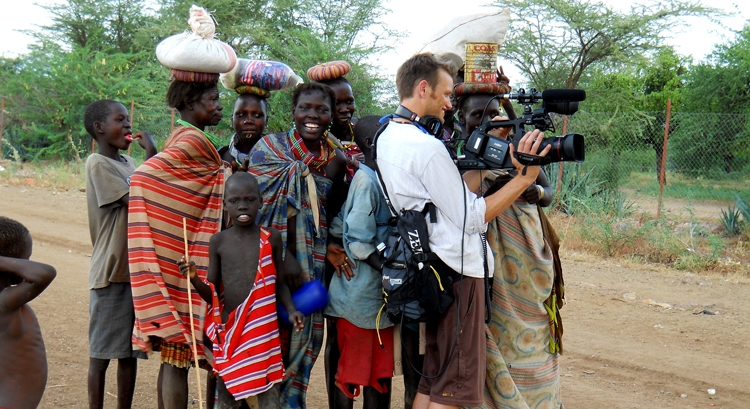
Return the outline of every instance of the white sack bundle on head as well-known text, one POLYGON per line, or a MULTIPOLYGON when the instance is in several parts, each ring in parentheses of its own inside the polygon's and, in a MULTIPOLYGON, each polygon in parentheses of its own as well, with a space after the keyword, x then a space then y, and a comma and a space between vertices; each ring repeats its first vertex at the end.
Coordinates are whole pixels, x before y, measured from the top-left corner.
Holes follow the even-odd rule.
POLYGON ((208 73, 221 73, 230 71, 236 64, 237 56, 231 46, 215 38, 215 24, 210 14, 204 8, 193 5, 190 9, 190 19, 188 20, 191 30, 186 32, 168 37, 159 43, 156 48, 156 55, 161 64, 172 69, 191 72, 208 73))
POLYGON ((458 55, 464 62, 466 58, 466 52, 465 48, 467 43, 490 43, 502 45, 509 26, 510 16, 510 8, 489 12, 456 17, 430 37, 430 40, 425 43, 417 53, 429 52, 436 54, 446 54, 450 53, 458 55))
POLYGON ((228 72, 220 74, 220 81, 225 88, 234 90, 239 93, 252 93, 267 96, 269 91, 275 91, 294 87, 298 84, 303 82, 302 78, 298 75, 287 65, 278 61, 255 60, 240 58, 234 68, 228 72), (253 90, 254 87, 267 92, 260 93, 258 90, 253 90))

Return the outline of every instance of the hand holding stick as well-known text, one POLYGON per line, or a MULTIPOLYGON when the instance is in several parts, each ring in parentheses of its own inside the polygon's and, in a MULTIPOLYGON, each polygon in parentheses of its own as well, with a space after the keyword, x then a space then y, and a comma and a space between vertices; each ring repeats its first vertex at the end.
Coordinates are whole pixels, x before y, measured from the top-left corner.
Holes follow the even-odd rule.
MULTIPOLYGON (((192 285, 188 273, 187 278, 187 289, 190 321, 189 319, 191 332, 193 356, 196 371, 195 371, 197 379, 198 397, 199 405, 202 401, 201 382, 197 354, 197 347, 193 322, 193 309, 191 293, 191 289, 192 285)), ((183 216, 183 232, 185 252, 184 257, 186 262, 189 263, 189 255, 186 220, 183 216)))

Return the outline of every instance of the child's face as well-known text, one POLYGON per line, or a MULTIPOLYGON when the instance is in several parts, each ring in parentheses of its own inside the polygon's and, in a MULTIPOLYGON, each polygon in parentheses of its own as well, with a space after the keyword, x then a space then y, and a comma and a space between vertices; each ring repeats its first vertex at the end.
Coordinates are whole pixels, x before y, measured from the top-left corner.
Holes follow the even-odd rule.
POLYGON ((254 224, 261 204, 259 189, 256 183, 241 180, 228 183, 224 195, 224 205, 230 219, 234 225, 243 226, 248 226, 254 224))
POLYGON ((256 141, 260 139, 267 123, 267 119, 266 104, 258 97, 245 95, 239 97, 235 103, 234 110, 232 117, 232 124, 235 131, 240 139, 246 139, 252 141, 256 141))
POLYGON ((105 122, 101 123, 97 123, 100 127, 101 133, 97 142, 104 145, 109 145, 120 150, 126 150, 132 141, 132 135, 131 126, 127 109, 121 103, 115 103, 110 106, 111 112, 107 117, 105 122))
POLYGON ((217 87, 213 87, 206 90, 201 96, 200 100, 192 104, 193 116, 202 126, 213 126, 218 124, 221 120, 223 116, 222 111, 223 107, 219 100, 219 93, 217 87))
POLYGON ((332 115, 330 101, 327 95, 320 91, 314 90, 314 91, 302 93, 299 97, 296 105, 293 111, 296 129, 305 141, 313 142, 318 140, 324 135, 331 123, 332 115))

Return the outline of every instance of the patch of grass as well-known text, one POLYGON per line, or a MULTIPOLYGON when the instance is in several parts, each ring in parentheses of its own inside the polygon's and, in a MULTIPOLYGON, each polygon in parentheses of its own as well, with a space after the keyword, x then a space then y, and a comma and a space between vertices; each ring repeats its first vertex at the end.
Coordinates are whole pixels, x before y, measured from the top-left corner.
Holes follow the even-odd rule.
MULTIPOLYGON (((698 200, 726 201, 731 202, 735 200, 735 191, 744 197, 750 196, 750 186, 746 181, 747 175, 727 176, 720 179, 716 179, 700 177, 692 177, 675 173, 667 173, 666 177, 667 183, 664 189, 664 197, 698 200)), ((624 179, 621 188, 630 189, 642 194, 656 197, 659 193, 659 185, 657 175, 652 173, 631 172, 629 177, 624 179)))
MULTIPOLYGON (((0 159, 0 164, 6 171, 0 171, 0 183, 34 186, 42 188, 51 188, 63 190, 85 190, 85 166, 86 156, 79 161, 52 160, 48 161, 38 160, 25 162, 0 159)), ((132 153, 139 153, 141 156, 133 155, 136 167, 144 162, 143 150, 139 147, 132 149, 132 153)))
POLYGON ((80 163, 73 161, 35 161, 22 163, 9 161, 0 161, 0 165, 4 167, 5 171, 0 172, 0 182, 5 184, 36 186, 42 188, 51 188, 63 190, 81 190, 85 189, 85 163, 80 163))
MULTIPOLYGON (((566 251, 583 252, 609 258, 627 259, 644 263, 655 263, 678 269, 704 272, 709 271, 750 277, 750 254, 747 237, 723 237, 711 232, 711 226, 698 222, 689 215, 687 220, 665 217, 657 219, 645 214, 618 217, 597 213, 567 215, 554 211, 550 216, 553 224, 561 238, 563 247, 566 251)), ((686 213, 691 214, 689 208, 686 213)))

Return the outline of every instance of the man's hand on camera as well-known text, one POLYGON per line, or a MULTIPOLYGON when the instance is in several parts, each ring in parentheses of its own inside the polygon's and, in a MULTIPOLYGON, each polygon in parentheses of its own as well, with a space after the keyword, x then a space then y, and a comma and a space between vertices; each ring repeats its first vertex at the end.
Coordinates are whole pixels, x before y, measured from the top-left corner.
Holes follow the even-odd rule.
POLYGON ((536 129, 525 134, 519 142, 517 150, 513 144, 510 145, 510 153, 513 165, 515 166, 518 172, 518 176, 529 182, 529 186, 535 182, 541 168, 540 166, 529 166, 521 164, 515 157, 515 152, 544 157, 551 150, 551 145, 547 145, 540 153, 539 148, 545 135, 540 130, 536 129))

